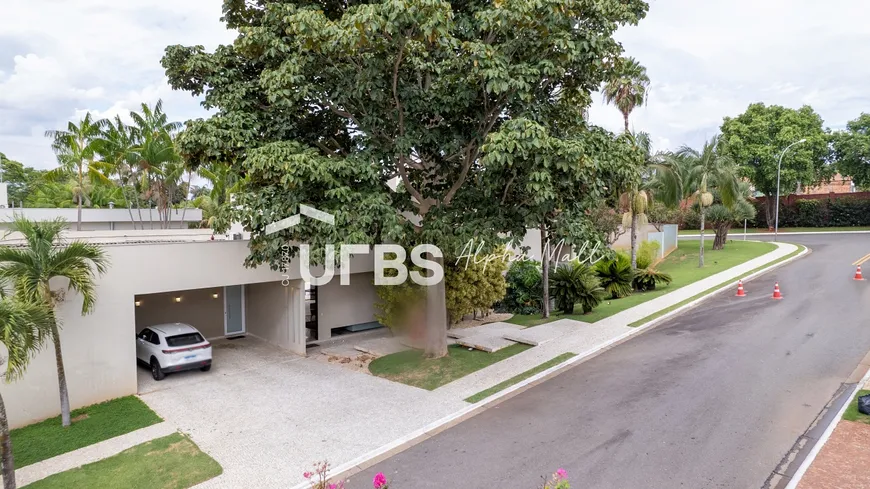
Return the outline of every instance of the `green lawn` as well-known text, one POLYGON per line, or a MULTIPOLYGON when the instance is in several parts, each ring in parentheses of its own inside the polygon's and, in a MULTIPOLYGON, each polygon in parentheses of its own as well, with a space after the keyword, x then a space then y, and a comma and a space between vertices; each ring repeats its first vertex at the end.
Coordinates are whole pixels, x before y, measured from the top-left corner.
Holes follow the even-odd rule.
MULTIPOLYGON (((637 327, 660 317, 676 309, 701 297, 717 291, 725 287, 733 286, 731 282, 711 288, 699 293, 692 297, 674 305, 659 311, 642 319, 629 324, 630 327, 637 327)), ((737 279, 742 279, 763 269, 777 264, 781 262, 789 259, 801 253, 806 248, 800 244, 797 250, 770 263, 760 266, 738 277, 737 279)))
POLYGON ((221 474, 223 469, 217 462, 201 451, 193 442, 183 435, 177 433, 127 449, 114 456, 74 469, 51 476, 26 486, 30 489, 73 489, 112 488, 139 489, 187 489, 221 474))
POLYGON ((369 364, 369 369, 372 374, 394 381, 429 390, 433 390, 452 381, 531 348, 529 345, 516 344, 493 353, 489 353, 477 350, 470 350, 466 348, 454 345, 449 347, 449 355, 439 359, 424 359, 421 352, 414 350, 400 352, 384 356, 374 360, 369 364))
POLYGON ((466 402, 475 403, 531 377, 571 358, 577 355, 574 353, 569 352, 558 356, 533 368, 522 373, 494 386, 471 396, 465 400, 466 402))
MULTIPOLYGON (((527 326, 533 326, 564 318, 568 318, 590 323, 598 321, 702 279, 723 271, 774 250, 776 246, 771 243, 747 241, 731 241, 727 243, 724 250, 712 251, 712 240, 705 242, 705 268, 698 268, 699 241, 681 242, 680 247, 656 267, 661 271, 671 274, 673 281, 670 285, 658 288, 653 291, 637 292, 625 298, 605 301, 590 313, 565 315, 557 313, 545 320, 538 315, 517 315, 506 322, 527 326)), ((576 310, 580 310, 579 305, 576 310)))
MULTIPOLYGON (((795 227, 791 228, 779 228, 778 233, 813 232, 826 232, 849 231, 870 231, 870 227, 825 227, 821 228, 815 227, 795 227)), ((748 228, 746 234, 757 233, 765 233, 774 231, 764 228, 748 228)), ((678 231, 680 235, 695 235, 699 234, 699 230, 686 229, 678 231)), ((731 233, 743 234, 743 227, 735 227, 731 229, 731 233)), ((714 236, 711 230, 706 230, 704 235, 714 236)))
POLYGON ((870 416, 860 413, 857 406, 858 398, 865 395, 870 395, 870 390, 860 390, 844 413, 842 418, 845 420, 859 422, 866 424, 870 424, 870 416))
POLYGON ((67 428, 62 428, 60 416, 13 430, 11 436, 16 467, 19 468, 157 423, 163 420, 138 398, 134 396, 129 396, 75 410, 71 413, 73 424, 67 428))

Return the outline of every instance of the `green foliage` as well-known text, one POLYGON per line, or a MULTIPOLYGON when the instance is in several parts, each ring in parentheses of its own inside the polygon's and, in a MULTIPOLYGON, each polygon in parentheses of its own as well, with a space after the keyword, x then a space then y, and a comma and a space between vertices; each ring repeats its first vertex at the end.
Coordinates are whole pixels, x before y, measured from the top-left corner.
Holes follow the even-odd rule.
MULTIPOLYGON (((21 206, 28 198, 31 194, 39 189, 44 178, 45 171, 24 166, 22 163, 9 159, 2 153, 0 153, 0 175, 2 175, 2 181, 8 183, 8 199, 16 206, 21 206)), ((3 205, 9 205, 4 202, 3 205)))
POLYGON ((379 301, 375 303, 375 317, 380 323, 396 332, 409 329, 414 321, 418 320, 422 317, 425 300, 425 290, 409 280, 402 284, 391 286, 375 286, 379 301))
MULTIPOLYGON (((731 158, 741 166, 741 174, 749 179, 756 189, 770 198, 776 194, 778 162, 784 148, 805 137, 807 142, 793 147, 782 159, 781 190, 786 195, 796 188, 798 181, 807 186, 832 175, 833 167, 827 164, 830 156, 830 137, 823 127, 822 118, 808 105, 796 110, 774 105, 766 106, 760 102, 749 106, 744 113, 735 118, 725 118, 721 128, 722 154, 731 158)), ((770 226, 774 226, 771 217, 767 215, 770 226)))
POLYGON ((598 306, 605 297, 606 293, 594 271, 587 265, 576 261, 560 265, 555 271, 550 279, 550 287, 551 295, 555 300, 557 308, 565 314, 574 314, 575 304, 580 304, 584 314, 588 313, 598 306))
POLYGON ((605 84, 602 91, 606 103, 616 106, 624 117, 625 131, 629 132, 629 114, 637 107, 642 105, 646 102, 650 81, 645 68, 633 58, 618 58, 612 74, 605 84))
POLYGON ((650 267, 636 270, 633 282, 633 287, 639 291, 647 291, 654 290, 657 284, 662 284, 667 285, 672 282, 672 278, 668 273, 662 272, 650 267))
MULTIPOLYGON (((799 200, 793 203, 787 203, 784 199, 780 205, 780 213, 779 224, 780 228, 793 227, 816 227, 820 228, 870 226, 870 200, 846 196, 835 199, 826 198, 817 200, 813 199, 799 200)), ((750 222, 751 226, 762 228, 767 227, 764 215, 765 205, 764 201, 758 201, 753 204, 757 212, 754 222, 750 222)))
POLYGON ((506 275, 507 289, 505 297, 497 309, 516 314, 535 314, 541 312, 542 298, 542 280, 541 263, 531 260, 519 260, 511 264, 506 275))
MULTIPOLYGON (((445 264, 445 281, 448 318, 451 323, 459 323, 465 315, 475 313, 487 314, 494 305, 505 297, 507 287, 504 274, 508 266, 507 260, 498 259, 487 262, 477 262, 473 259, 445 264)), ((499 256, 504 256, 505 248, 501 247, 494 252, 499 256)))
POLYGON ((643 269, 647 268, 655 262, 659 255, 660 244, 655 241, 645 241, 640 243, 637 255, 637 269, 643 269))
MULTIPOLYGON (((248 215, 243 221, 253 235, 249 265, 279 261, 280 247, 292 237, 287 232, 265 237, 265 223, 295 213, 296 193, 306 196, 308 204, 328 212, 352 208, 355 223, 339 223, 328 233, 332 243, 369 243, 385 235, 400 243, 425 242, 456 250, 472 236, 486 234, 487 242, 498 243, 500 234, 524 225, 502 211, 522 203, 490 198, 482 158, 498 159, 495 150, 482 148, 511 121, 525 119, 541 126, 567 145, 584 128, 582 114, 591 101, 590 94, 609 76, 605 61, 620 56, 622 48, 612 35, 619 26, 638 23, 649 7, 642 0, 556 0, 477 3, 422 0, 312 4, 308 2, 260 0, 256 9, 243 2, 225 2, 224 16, 227 25, 240 33, 235 43, 208 53, 201 47, 168 46, 162 62, 172 87, 204 96, 204 105, 215 113, 210 119, 190 121, 178 142, 182 154, 195 166, 210 161, 228 161, 239 174, 253 174, 242 190, 248 215), (284 156, 292 157, 297 170, 307 164, 306 174, 320 173, 317 192, 281 184, 284 156), (385 183, 398 176, 399 190, 392 193, 385 183), (421 222, 410 222, 402 212, 421 216, 421 222), (384 205, 392 206, 394 217, 384 216, 384 205)), ((322 228, 302 227, 292 233, 319 245, 322 228)), ((543 147, 542 157, 563 165, 556 152, 543 147)), ((523 173, 514 181, 520 189, 529 186, 529 173, 523 173)), ((597 158, 588 157, 587 165, 597 165, 597 158)))
POLYGON ((603 260, 596 263, 595 268, 596 273, 600 279, 601 285, 613 299, 623 298, 631 294, 633 285, 634 272, 631 265, 631 260, 629 256, 622 252, 618 252, 613 259, 603 260))
POLYGON ((856 119, 848 122, 846 130, 834 133, 832 139, 837 170, 843 175, 851 177, 854 183, 860 187, 865 188, 870 187, 870 114, 863 113, 856 119))

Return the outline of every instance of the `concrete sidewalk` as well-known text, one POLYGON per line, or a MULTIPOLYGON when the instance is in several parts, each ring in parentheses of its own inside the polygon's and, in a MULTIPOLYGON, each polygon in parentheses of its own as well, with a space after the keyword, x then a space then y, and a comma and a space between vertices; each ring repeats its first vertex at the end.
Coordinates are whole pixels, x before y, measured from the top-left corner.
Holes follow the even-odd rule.
POLYGON ((727 283, 751 271, 788 255, 799 249, 795 245, 784 243, 774 243, 778 246, 776 250, 732 268, 683 287, 657 298, 648 301, 592 324, 566 319, 559 320, 559 322, 576 323, 576 330, 555 340, 533 348, 454 381, 435 390, 439 394, 448 398, 464 399, 533 368, 561 354, 571 352, 579 355, 571 361, 577 361, 611 344, 643 331, 643 327, 632 328, 628 325, 693 297, 702 292, 727 283))

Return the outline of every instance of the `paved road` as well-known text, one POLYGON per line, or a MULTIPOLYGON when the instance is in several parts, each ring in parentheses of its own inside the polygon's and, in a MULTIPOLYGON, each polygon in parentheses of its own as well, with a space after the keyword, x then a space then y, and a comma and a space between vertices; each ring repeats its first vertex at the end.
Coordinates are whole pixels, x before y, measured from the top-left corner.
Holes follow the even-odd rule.
POLYGON ((870 349, 870 282, 854 282, 852 262, 870 252, 870 235, 783 237, 812 247, 811 255, 747 283, 748 298, 739 299, 726 294, 661 326, 494 407, 351 478, 350 489, 369 489, 374 472, 386 472, 394 489, 460 488, 540 488, 541 476, 565 467, 578 488, 759 488, 870 349), (785 300, 770 300, 774 281, 779 281, 785 300))

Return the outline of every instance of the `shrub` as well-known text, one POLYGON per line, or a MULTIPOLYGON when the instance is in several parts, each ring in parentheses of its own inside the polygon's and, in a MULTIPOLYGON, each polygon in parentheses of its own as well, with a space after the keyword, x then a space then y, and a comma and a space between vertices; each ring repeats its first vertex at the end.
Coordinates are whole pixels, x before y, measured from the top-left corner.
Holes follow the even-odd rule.
POLYGON ((425 292, 424 288, 408 280, 403 284, 391 286, 385 285, 375 287, 379 300, 375 305, 375 318, 382 324, 395 332, 403 330, 422 320, 424 314, 425 292))
POLYGON ((566 314, 573 314, 576 303, 580 303, 584 314, 590 312, 601 303, 606 294, 605 290, 601 286, 600 280, 591 268, 576 261, 569 263, 563 264, 558 267, 550 279, 550 292, 556 303, 556 308, 566 314))
POLYGON ((630 258, 627 254, 620 252, 612 259, 599 261, 594 268, 601 281, 601 285, 612 298, 616 299, 628 296, 632 291, 632 284, 634 273, 631 266, 631 262, 630 258))
POLYGON ((498 306, 498 310, 515 314, 531 315, 542 311, 542 276, 540 263, 532 260, 518 260, 511 265, 506 275, 507 289, 504 299, 498 306))
POLYGON ((670 284, 672 281, 672 277, 668 274, 664 272, 660 272, 653 268, 647 268, 645 269, 639 269, 635 271, 635 276, 633 281, 633 285, 636 290, 643 291, 654 290, 657 284, 670 284))
POLYGON ((453 324, 460 322, 465 315, 475 313, 487 314, 493 305, 505 297, 507 287, 504 273, 507 267, 507 262, 499 257, 504 256, 505 250, 503 247, 494 251, 492 255, 500 258, 485 262, 472 259, 458 262, 445 263, 446 302, 449 321, 453 324))
POLYGON ((642 241, 638 247, 637 258, 637 268, 642 269, 647 268, 654 263, 658 256, 658 252, 660 247, 659 243, 655 241, 642 241))

